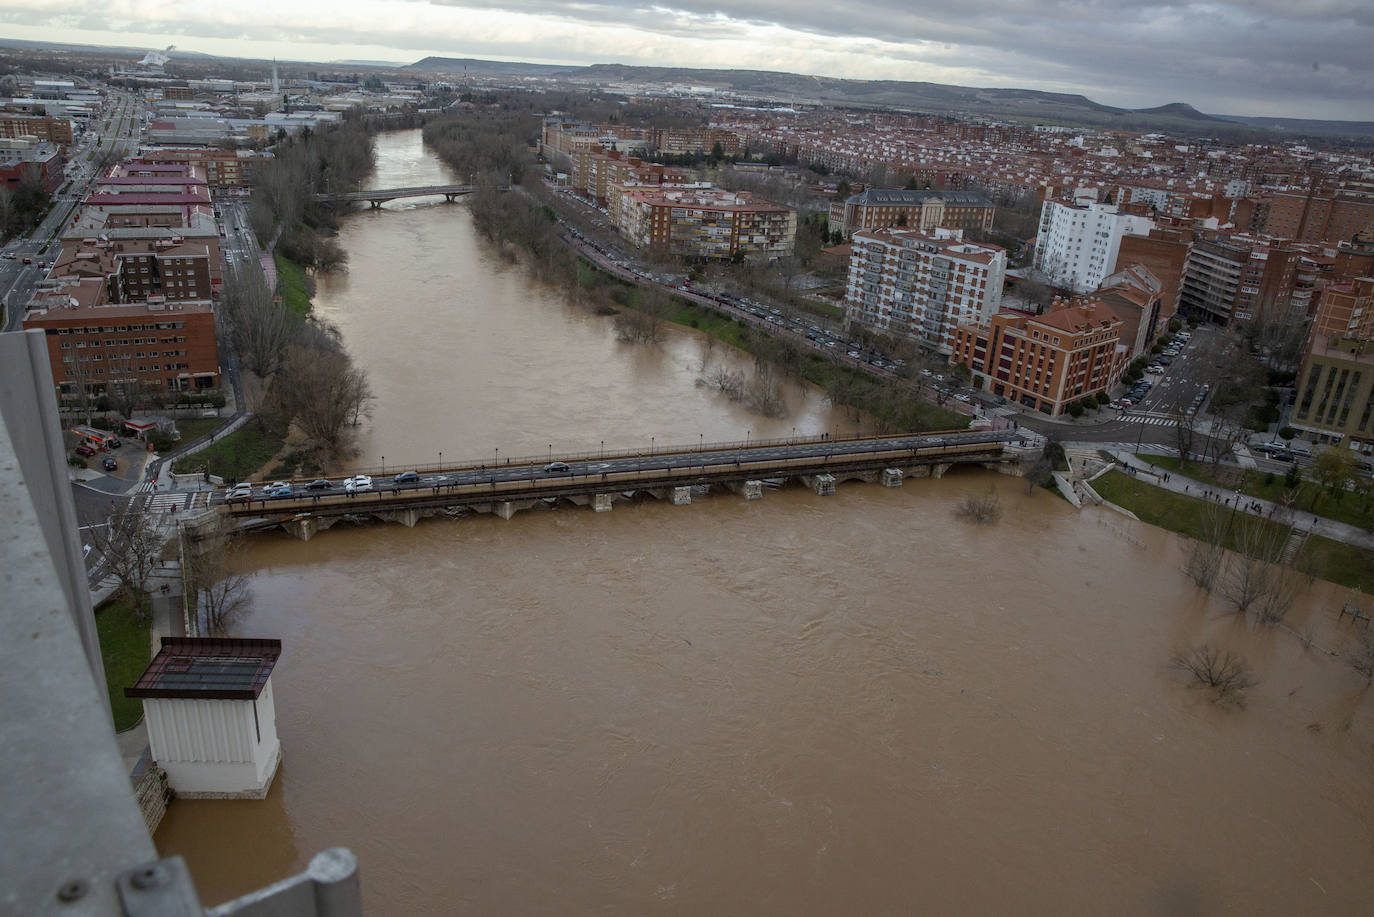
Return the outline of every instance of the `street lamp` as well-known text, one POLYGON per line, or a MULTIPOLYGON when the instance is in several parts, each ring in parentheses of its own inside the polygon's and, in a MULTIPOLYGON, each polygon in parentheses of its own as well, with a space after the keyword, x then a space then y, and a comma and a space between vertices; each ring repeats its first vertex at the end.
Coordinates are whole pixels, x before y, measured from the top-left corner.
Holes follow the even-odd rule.
POLYGON ((441 449, 438 453, 439 457, 439 470, 442 470, 443 466, 442 456, 443 454, 441 449))
POLYGON ((654 455, 655 445, 655 437, 651 435, 651 446, 650 455, 654 455))
POLYGON ((604 440, 600 440, 600 458, 604 458, 604 440))
POLYGON ((385 476, 385 456, 383 455, 381 456, 382 470, 382 475, 385 476))
POLYGON ((551 444, 548 444, 548 460, 551 464, 552 458, 551 451, 552 447, 551 444))

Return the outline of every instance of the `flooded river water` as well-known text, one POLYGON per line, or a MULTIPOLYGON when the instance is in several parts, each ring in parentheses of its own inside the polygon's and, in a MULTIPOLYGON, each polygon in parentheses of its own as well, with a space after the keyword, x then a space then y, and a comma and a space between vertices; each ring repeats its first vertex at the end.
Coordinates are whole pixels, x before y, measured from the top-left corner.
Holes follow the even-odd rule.
MULTIPOLYGON (((255 603, 235 632, 284 640, 274 683, 284 764, 264 802, 174 802, 156 838, 161 852, 186 855, 207 904, 284 877, 325 846, 346 845, 359 855, 368 911, 375 914, 1361 913, 1374 898, 1374 716, 1361 679, 1323 651, 1345 639, 1334 613, 1345 596, 1318 583, 1291 617, 1298 632, 1315 622, 1312 648, 1287 631, 1252 630, 1182 576, 1177 538, 1103 510, 1084 511, 1011 478, 978 470, 893 489, 847 483, 831 498, 787 488, 754 502, 719 494, 685 508, 643 501, 600 514, 574 509, 329 531, 304 544, 284 535, 255 538, 248 549, 255 603), (1219 707, 1168 667, 1170 654, 1206 642, 1244 654, 1260 680, 1243 709, 1219 707), (996 487, 1005 515, 985 528, 954 519, 960 498, 996 487)), ((428 449, 459 457, 645 443, 815 432, 843 423, 816 394, 793 393, 793 415, 768 422, 696 385, 703 343, 682 331, 658 349, 618 345, 606 319, 572 309, 473 239, 464 208, 420 203, 349 217, 341 237, 352 258, 349 276, 322 282, 318 309, 336 323, 378 390, 377 412, 360 439, 361 461, 429 461, 428 449)), ((425 183, 442 172, 411 131, 379 137, 378 186, 425 183)))

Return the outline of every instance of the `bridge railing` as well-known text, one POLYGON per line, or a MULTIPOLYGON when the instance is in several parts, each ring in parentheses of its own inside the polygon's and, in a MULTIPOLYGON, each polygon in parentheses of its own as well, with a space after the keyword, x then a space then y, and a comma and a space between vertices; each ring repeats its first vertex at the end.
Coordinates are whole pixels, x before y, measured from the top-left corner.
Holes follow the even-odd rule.
POLYGON ((448 460, 425 463, 384 462, 380 465, 356 467, 338 472, 340 478, 358 474, 382 477, 412 470, 423 475, 493 467, 543 466, 554 461, 577 463, 632 458, 648 458, 661 455, 688 455, 699 453, 773 448, 783 446, 827 443, 876 441, 917 436, 926 437, 974 437, 973 442, 985 437, 990 441, 1016 438, 1007 431, 953 430, 877 434, 871 433, 836 434, 826 433, 816 435, 758 439, 750 437, 743 440, 661 445, 651 441, 649 448, 604 448, 574 453, 561 453, 550 450, 542 453, 509 456, 495 447, 490 455, 477 459, 448 460))

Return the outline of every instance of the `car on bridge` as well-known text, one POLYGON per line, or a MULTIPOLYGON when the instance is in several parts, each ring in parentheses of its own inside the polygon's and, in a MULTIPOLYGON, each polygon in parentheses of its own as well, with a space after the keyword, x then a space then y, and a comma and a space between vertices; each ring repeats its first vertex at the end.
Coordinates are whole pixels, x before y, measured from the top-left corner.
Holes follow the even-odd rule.
POLYGON ((306 485, 305 489, 309 491, 329 490, 333 488, 333 483, 327 479, 317 479, 306 485))
POLYGON ((279 482, 266 489, 264 496, 270 498, 277 498, 290 497, 294 496, 294 491, 292 487, 289 483, 279 482))
POLYGON ((233 486, 227 493, 225 497, 225 502, 251 501, 252 497, 252 484, 248 482, 241 482, 233 486))
POLYGON ((548 464, 543 469, 545 473, 568 473, 571 469, 568 463, 560 461, 556 461, 548 464))
POLYGON ((393 485, 418 484, 420 479, 418 472, 412 471, 406 471, 398 474, 393 477, 393 485))
POLYGON ((371 489, 373 483, 372 478, 364 474, 360 474, 345 479, 343 483, 346 492, 352 493, 361 490, 371 489))

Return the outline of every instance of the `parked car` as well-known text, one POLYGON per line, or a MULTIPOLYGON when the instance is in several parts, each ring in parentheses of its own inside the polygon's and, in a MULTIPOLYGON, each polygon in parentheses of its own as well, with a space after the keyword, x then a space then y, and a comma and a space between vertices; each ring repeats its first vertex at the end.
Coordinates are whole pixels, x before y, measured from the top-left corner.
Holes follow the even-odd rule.
POLYGON ((1115 410, 1119 410, 1123 408, 1123 403, 1119 400, 1114 400, 1109 403, 1108 408, 1115 410))
POLYGON ((112 457, 108 457, 103 460, 102 465, 105 471, 113 471, 117 470, 118 466, 117 460, 112 457))
POLYGON ((116 437, 112 437, 106 441, 106 446, 109 448, 119 448, 122 446, 122 442, 116 437))
POLYGON ((418 483, 419 479, 418 473, 414 471, 407 471, 395 475, 393 479, 393 484, 397 485, 418 483))
POLYGON ((1275 460, 1287 462, 1295 462, 1298 457, 1296 453, 1288 449, 1281 449, 1272 453, 1271 456, 1275 460))
POLYGON ((1283 444, 1276 442, 1264 442, 1250 446, 1251 451, 1257 452, 1261 454, 1269 454, 1271 455, 1286 449, 1283 444))
POLYGON ((97 450, 85 443, 77 445, 74 451, 77 455, 85 457, 95 456, 97 450))

